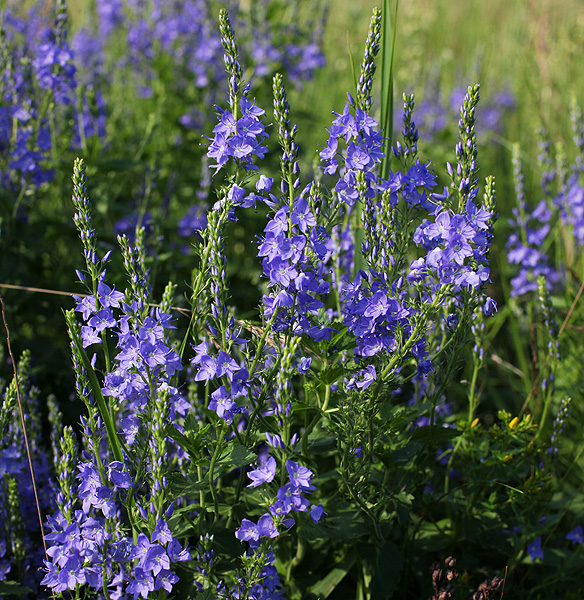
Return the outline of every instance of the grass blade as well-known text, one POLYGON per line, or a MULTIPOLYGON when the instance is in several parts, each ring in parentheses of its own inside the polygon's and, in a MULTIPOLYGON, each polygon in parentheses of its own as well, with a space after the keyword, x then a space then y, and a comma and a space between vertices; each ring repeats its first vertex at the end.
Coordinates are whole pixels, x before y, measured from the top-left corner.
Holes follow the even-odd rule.
POLYGON ((385 135, 385 154, 380 167, 380 175, 383 179, 387 179, 390 171, 393 124, 393 66, 395 51, 395 44, 397 28, 397 15, 399 0, 396 0, 394 13, 392 22, 391 13, 390 0, 384 0, 382 31, 381 66, 381 96, 380 101, 381 113, 380 124, 385 135))

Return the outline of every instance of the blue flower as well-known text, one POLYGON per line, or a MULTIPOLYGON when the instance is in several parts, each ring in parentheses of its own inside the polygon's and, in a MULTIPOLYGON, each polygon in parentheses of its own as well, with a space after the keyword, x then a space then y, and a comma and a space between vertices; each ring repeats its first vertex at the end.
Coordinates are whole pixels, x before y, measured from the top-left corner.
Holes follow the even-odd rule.
POLYGON ((291 483, 295 486, 302 489, 304 491, 314 491, 316 488, 311 483, 313 475, 311 470, 291 460, 286 460, 286 467, 289 477, 291 483))
POLYGON ((248 477, 253 481, 247 487, 256 487, 265 483, 270 483, 274 478, 276 471, 276 461, 273 457, 269 457, 266 462, 261 462, 257 469, 252 470, 248 473, 248 477))
POLYGON ((533 563, 537 558, 543 559, 544 555, 541 540, 541 536, 538 536, 527 548, 527 552, 530 556, 533 563))
POLYGON ((324 510, 323 506, 321 505, 313 505, 311 508, 311 512, 310 514, 311 518, 315 524, 320 520, 327 514, 324 510))
POLYGON ((583 537, 583 529, 581 525, 578 525, 571 531, 565 536, 567 540, 572 541, 573 545, 578 544, 582 545, 584 540, 583 537))

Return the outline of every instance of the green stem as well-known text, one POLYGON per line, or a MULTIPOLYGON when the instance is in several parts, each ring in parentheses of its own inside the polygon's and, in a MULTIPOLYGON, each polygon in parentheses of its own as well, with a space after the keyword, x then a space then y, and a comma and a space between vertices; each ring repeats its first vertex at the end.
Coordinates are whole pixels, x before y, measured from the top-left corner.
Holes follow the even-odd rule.
MULTIPOLYGON (((473 373, 471 381, 471 385, 469 397, 469 404, 468 427, 470 429, 474 417, 475 403, 475 390, 478 373, 480 369, 480 362, 476 356, 475 356, 473 373)), ((450 472, 455 456, 461 445, 463 439, 463 435, 460 435, 457 440, 449 459, 446 471, 445 480, 444 493, 448 495, 450 479, 450 472)))
POLYGON ((546 422, 552 398, 552 382, 548 380, 546 391, 546 396, 545 398, 540 421, 537 431, 534 437, 534 440, 538 440, 538 439, 544 430, 544 426, 546 422))
POLYGON ((210 253, 212 246, 209 242, 206 247, 201 261, 201 265, 195 283, 194 282, 191 298, 193 299, 191 304, 192 310, 191 318, 188 325, 182 342, 180 348, 179 355, 183 358, 188 338, 196 316, 196 309, 195 302, 204 287, 203 282, 206 276, 206 272, 210 253))
MULTIPOLYGON (((306 426, 302 437, 300 446, 302 450, 302 454, 306 457, 308 457, 308 438, 310 434, 319 421, 326 410, 327 409, 331 394, 331 384, 326 384, 325 389, 325 396, 322 404, 310 423, 306 426)), ((324 363, 323 369, 326 369, 327 365, 327 360, 324 363)))
POLYGON ((225 424, 222 420, 219 425, 219 436, 211 461, 209 469, 209 482, 214 504, 215 512, 215 520, 218 520, 219 510, 219 506, 217 492, 214 485, 214 471, 216 463, 222 450, 222 444, 225 434, 225 424))
POLYGON ((276 307, 270 319, 266 325, 263 329, 262 334, 257 346, 255 358, 249 371, 249 379, 252 378, 260 358, 265 342, 279 311, 279 307, 276 307))
POLYGON ((378 388, 380 383, 393 371, 419 339, 422 331, 425 327, 430 314, 439 304, 443 300, 444 296, 450 288, 451 284, 446 284, 441 287, 433 301, 428 307, 420 319, 416 323, 412 332, 404 344, 400 351, 395 353, 389 363, 383 370, 381 376, 376 383, 378 388))

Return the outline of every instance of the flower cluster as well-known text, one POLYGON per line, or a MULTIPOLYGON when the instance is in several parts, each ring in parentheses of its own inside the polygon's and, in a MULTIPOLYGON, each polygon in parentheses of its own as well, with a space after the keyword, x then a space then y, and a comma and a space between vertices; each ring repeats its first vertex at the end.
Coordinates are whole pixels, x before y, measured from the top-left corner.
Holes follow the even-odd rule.
POLYGON ((584 188, 582 177, 584 170, 584 123, 581 109, 574 97, 571 108, 571 116, 573 136, 573 141, 576 152, 574 160, 568 165, 562 163, 567 161, 560 150, 556 158, 557 166, 554 170, 551 166, 552 160, 548 140, 544 139, 541 158, 544 162, 545 168, 542 178, 542 187, 547 196, 551 196, 551 186, 555 179, 557 184, 558 192, 557 196, 553 199, 554 205, 558 207, 560 217, 563 223, 571 229, 573 236, 578 247, 582 247, 584 243, 584 188))
MULTIPOLYGON (((279 589, 280 581, 274 562, 274 556, 270 549, 270 541, 278 537, 281 532, 279 528, 291 529, 295 520, 288 515, 294 512, 307 512, 311 502, 303 495, 316 489, 311 483, 313 476, 312 470, 288 459, 285 463, 289 481, 279 488, 274 498, 270 498, 268 511, 258 518, 257 523, 244 518, 234 535, 241 541, 250 543, 244 564, 249 568, 236 588, 240 592, 250 588, 251 597, 261 600, 275 600, 282 597, 283 590, 279 589), (260 576, 250 580, 249 567, 253 565, 256 571, 260 571, 260 576)), ((256 487, 271 483, 275 478, 277 467, 276 460, 271 456, 263 456, 254 470, 247 473, 252 482, 248 487, 256 487)), ((312 521, 316 524, 325 514, 322 505, 312 505, 310 513, 312 521)))
POLYGON ((457 214, 449 208, 438 206, 435 211, 433 221, 425 220, 415 232, 414 241, 427 251, 427 255, 415 261, 411 266, 410 281, 422 282, 430 274, 443 285, 452 283, 455 288, 471 287, 477 289, 489 278, 490 271, 488 267, 487 255, 490 239, 490 224, 492 220, 492 214, 469 199, 462 214, 457 214))
MULTIPOLYGON (((276 538, 279 534, 277 528, 280 524, 289 529, 293 524, 293 520, 285 517, 292 512, 307 512, 311 502, 303 495, 312 492, 316 489, 311 483, 314 474, 311 470, 291 460, 286 460, 286 467, 289 482, 280 487, 276 494, 276 499, 269 505, 269 512, 261 516, 257 524, 245 518, 235 536, 242 541, 249 541, 251 548, 257 548, 261 537, 276 538)), ((252 480, 250 487, 255 487, 272 482, 275 476, 277 466, 276 461, 273 457, 269 457, 265 460, 260 462, 256 468, 248 473, 248 477, 252 480)), ((323 515, 323 508, 319 505, 313 505, 310 513, 313 521, 317 523, 323 515)))
POLYGON ((575 240, 581 248, 584 244, 584 187, 580 184, 577 176, 572 176, 566 188, 565 192, 561 193, 556 203, 560 206, 562 220, 571 227, 575 240))
POLYGON ((325 297, 329 290, 329 283, 323 278, 328 271, 320 261, 326 256, 326 248, 323 242, 324 231, 316 225, 315 219, 305 198, 301 195, 294 203, 291 211, 285 206, 279 209, 266 226, 259 247, 258 256, 262 257, 263 275, 268 278, 271 292, 263 296, 264 314, 267 319, 275 318, 274 331, 282 331, 289 328, 293 331, 306 333, 318 341, 331 335, 332 330, 314 323, 311 318, 317 318, 320 310, 324 305, 320 297, 325 297))
MULTIPOLYGON (((222 350, 215 356, 210 352, 209 342, 205 341, 194 347, 195 355, 192 360, 192 364, 198 367, 194 380, 207 382, 225 377, 226 383, 219 386, 216 390, 212 392, 208 408, 215 411, 219 417, 229 424, 233 421, 234 416, 242 411, 235 400, 247 395, 247 389, 250 385, 248 369, 234 360, 228 353, 222 350)), ((239 344, 243 344, 245 340, 239 340, 239 344)))
POLYGON ((252 162, 255 157, 262 159, 265 155, 267 148, 261 144, 267 136, 262 118, 265 112, 247 99, 245 95, 240 100, 241 117, 237 118, 229 110, 216 107, 219 114, 219 122, 213 129, 214 135, 206 155, 217 162, 213 166, 217 171, 231 159, 247 170, 254 170, 258 168, 252 162))
POLYGON ((508 257, 509 263, 519 265, 519 271, 511 281, 511 297, 519 296, 538 290, 538 278, 543 275, 549 288, 553 288, 560 280, 559 273, 550 264, 549 258, 545 253, 546 241, 550 232, 550 223, 552 216, 552 212, 545 199, 541 200, 533 209, 529 208, 525 201, 525 191, 519 147, 515 145, 513 156, 516 195, 518 206, 513 209, 513 218, 509 220, 510 225, 516 229, 509 236, 507 243, 508 257))
MULTIPOLYGON (((178 578, 171 569, 171 564, 192 559, 191 555, 172 535, 165 520, 159 519, 151 536, 140 533, 135 541, 123 535, 118 527, 112 530, 110 525, 116 520, 115 513, 105 520, 90 516, 88 508, 84 506, 84 510, 76 510, 73 519, 69 521, 59 513, 48 519, 49 532, 44 538, 52 543, 48 552, 51 561, 45 561, 47 573, 41 582, 57 593, 75 589, 84 584, 97 591, 103 590, 104 582, 107 583, 107 592, 112 597, 122 597, 126 594, 147 599, 150 592, 163 589, 170 593, 178 578)), ((118 487, 129 487, 129 482, 120 481, 118 473, 118 487)), ((86 487, 85 475, 82 471, 80 479, 86 487)), ((96 472, 88 482, 100 478, 96 472)), ((102 496, 105 491, 100 487, 102 496)))
POLYGON ((537 290, 537 281, 540 276, 544 276, 546 280, 552 287, 560 281, 559 275, 555 269, 549 264, 549 260, 543 250, 546 238, 550 230, 551 211, 543 199, 531 213, 522 215, 520 210, 513 208, 514 218, 510 220, 510 224, 518 229, 520 233, 511 233, 507 243, 509 263, 519 265, 519 271, 511 281, 511 296, 520 296, 537 290))
POLYGON ((153 390, 168 392, 171 405, 171 419, 178 413, 184 415, 187 407, 175 388, 169 385, 169 379, 178 371, 182 370, 181 358, 176 351, 165 344, 165 330, 174 328, 171 315, 163 312, 158 308, 152 309, 151 314, 143 319, 139 318, 136 304, 128 305, 122 302, 124 295, 101 281, 98 284, 97 296, 89 295, 79 300, 76 310, 81 313, 86 324, 81 327, 81 334, 84 348, 105 341, 106 332, 114 333, 118 340, 117 346, 119 350, 115 358, 115 366, 105 375, 103 391, 104 395, 113 397, 128 415, 124 420, 123 425, 127 443, 133 443, 133 432, 138 423, 137 416, 133 413, 139 413, 145 406, 153 390), (123 306, 123 314, 116 318, 112 309, 123 306))
POLYGON ((340 177, 334 189, 340 201, 345 203, 349 206, 353 206, 359 198, 358 179, 362 178, 366 189, 365 195, 370 198, 374 196, 377 189, 380 189, 374 170, 384 156, 383 147, 383 137, 377 130, 377 122, 358 106, 353 111, 354 101, 350 95, 342 114, 334 113, 337 117, 333 120, 327 145, 320 153, 321 161, 323 165, 324 172, 329 175, 339 172, 340 177), (347 147, 344 155, 339 156, 339 140, 344 140, 347 147))
MULTIPOLYGON (((373 274, 360 271, 352 284, 345 286, 342 292, 344 322, 355 336, 357 343, 354 355, 362 357, 372 357, 381 352, 392 353, 396 351, 402 335, 408 337, 411 332, 410 319, 413 313, 413 309, 409 308, 400 297, 399 283, 389 288, 375 278, 373 274)), ((356 382, 357 387, 367 387, 375 377, 375 369, 371 366, 368 372, 370 376, 356 382)))

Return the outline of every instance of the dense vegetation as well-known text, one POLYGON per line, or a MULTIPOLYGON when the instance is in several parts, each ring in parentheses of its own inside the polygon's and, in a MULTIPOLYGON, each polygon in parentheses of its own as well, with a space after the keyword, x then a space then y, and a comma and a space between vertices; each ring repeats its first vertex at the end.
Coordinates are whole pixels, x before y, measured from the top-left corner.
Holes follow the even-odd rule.
POLYGON ((98 0, 74 4, 9 2, 3 11, 0 44, 0 285, 4 331, 0 413, 0 597, 258 599, 581 598, 584 592, 581 328, 584 281, 584 131, 576 68, 584 21, 577 4, 543 2, 527 11, 502 2, 385 4, 367 15, 355 3, 183 0, 98 0))

